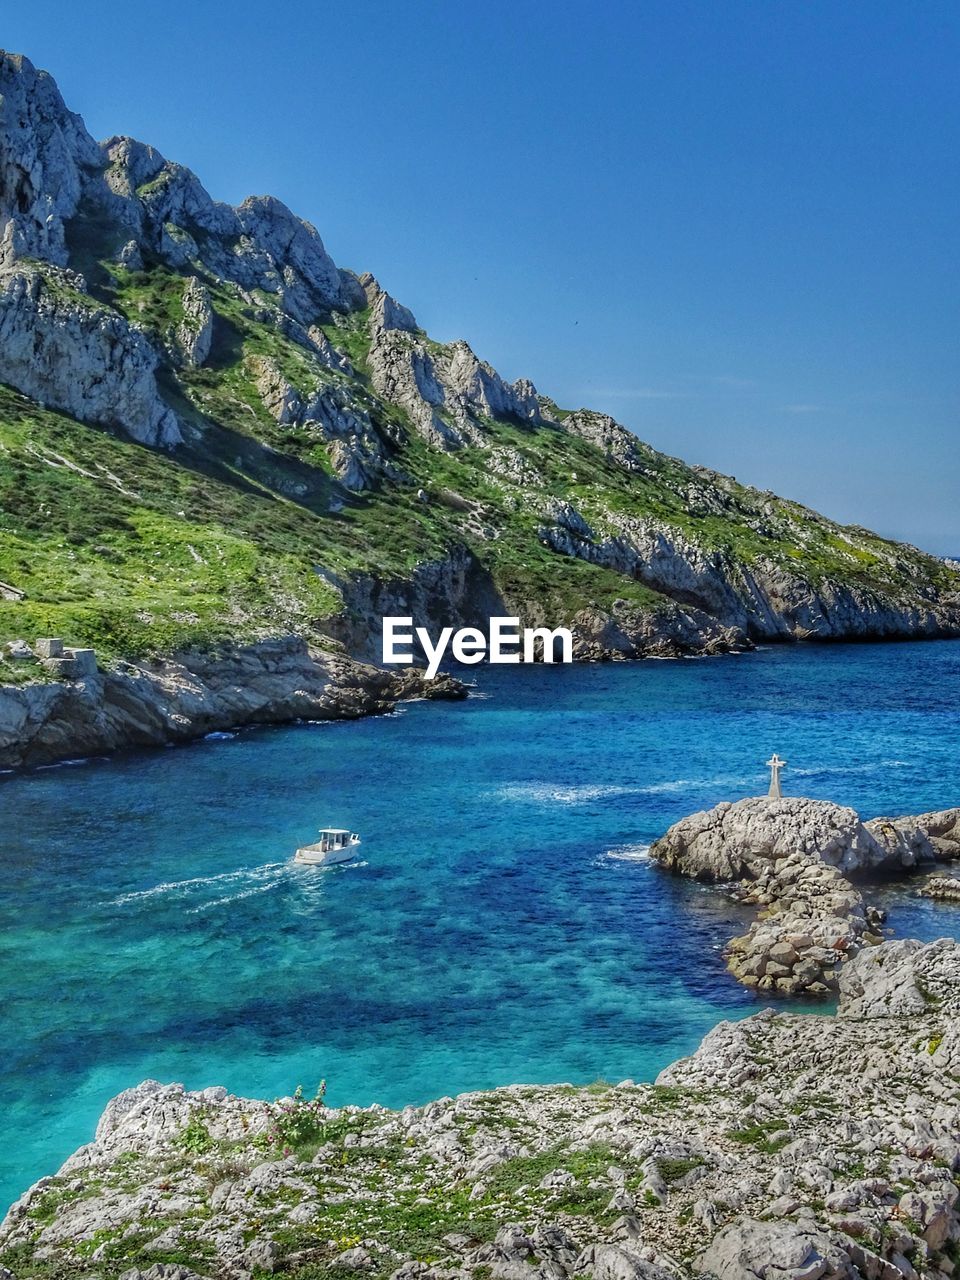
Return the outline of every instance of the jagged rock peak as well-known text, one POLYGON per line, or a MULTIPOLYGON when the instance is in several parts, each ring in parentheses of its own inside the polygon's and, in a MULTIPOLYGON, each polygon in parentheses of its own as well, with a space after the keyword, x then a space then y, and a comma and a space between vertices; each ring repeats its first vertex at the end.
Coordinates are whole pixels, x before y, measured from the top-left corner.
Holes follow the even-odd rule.
POLYGON ((138 189, 155 179, 168 163, 163 155, 154 147, 131 137, 114 135, 100 143, 101 152, 108 164, 105 176, 109 188, 119 196, 128 198, 136 196, 138 189))
POLYGON ((321 312, 356 310, 366 305, 363 291, 354 274, 337 269, 314 226, 295 216, 278 198, 252 195, 236 209, 211 197, 192 170, 170 161, 148 144, 118 134, 99 144, 89 135, 80 117, 67 109, 52 77, 22 56, 3 53, 0 57, 0 239, 7 264, 19 257, 34 257, 63 267, 69 263, 65 226, 85 201, 86 208, 125 248, 129 245, 179 271, 197 261, 218 276, 247 290, 258 288, 276 296, 283 309, 303 324, 313 323, 321 312))
POLYGON ((412 312, 383 290, 371 273, 365 272, 359 278, 359 283, 363 289, 367 304, 371 309, 371 328, 374 332, 384 330, 398 330, 414 333, 419 332, 419 328, 412 312))
POLYGON ((530 424, 541 422, 541 409, 535 386, 528 380, 519 380, 513 384, 506 382, 487 361, 480 361, 466 341, 458 340, 447 347, 440 363, 442 380, 454 396, 460 400, 468 410, 479 415, 497 418, 513 418, 530 424))
POLYGON ((644 451, 651 451, 635 435, 609 415, 583 408, 564 417, 560 425, 569 434, 576 435, 595 445, 617 461, 626 469, 632 471, 642 470, 644 463, 644 451))
MULTIPOLYGON (((386 292, 372 275, 357 276, 336 266, 315 228, 273 196, 250 196, 236 208, 212 198, 192 170, 170 161, 156 148, 128 136, 114 135, 98 145, 87 132, 80 118, 67 110, 52 78, 19 56, 5 55, 0 70, 3 94, 0 141, 3 145, 2 258, 10 267, 25 256, 65 268, 70 265, 68 225, 75 217, 94 224, 112 259, 134 271, 156 263, 187 276, 211 276, 237 286, 246 296, 259 292, 270 295, 287 319, 306 333, 332 313, 370 309, 372 379, 377 392, 408 411, 421 434, 439 448, 482 442, 484 418, 504 418, 534 424, 542 420, 539 398, 530 381, 507 382, 463 341, 445 345, 426 342, 411 311, 386 292)), ((209 300, 196 287, 185 295, 187 321, 166 354, 176 363, 202 363, 209 348, 209 300)), ((128 415, 100 393, 95 414, 66 392, 73 379, 68 375, 61 395, 20 370, 9 379, 25 393, 94 421, 125 423, 128 415)), ((160 410, 139 418, 137 438, 160 433, 171 443, 177 432, 157 428, 160 410)), ((30 318, 21 306, 25 293, 16 294, 20 322, 30 318)), ((146 358, 139 363, 146 377, 146 358)))
POLYGON ((87 172, 96 170, 100 163, 99 149, 78 115, 67 110, 53 77, 36 69, 26 56, 0 51, 0 239, 4 247, 3 264, 22 256, 39 257, 62 267, 68 260, 63 223, 75 213, 87 172))

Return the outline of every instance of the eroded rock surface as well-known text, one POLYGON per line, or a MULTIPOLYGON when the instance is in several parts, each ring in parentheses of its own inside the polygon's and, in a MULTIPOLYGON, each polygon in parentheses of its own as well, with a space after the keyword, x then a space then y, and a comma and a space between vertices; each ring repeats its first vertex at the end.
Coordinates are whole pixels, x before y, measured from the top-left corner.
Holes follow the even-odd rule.
MULTIPOLYGON (((828 802, 800 797, 785 797, 774 801, 766 797, 752 797, 731 803, 724 803, 682 819, 651 847, 651 856, 669 869, 698 880, 722 881, 753 877, 791 853, 806 853, 846 874, 913 867, 924 854, 932 859, 933 853, 924 842, 922 850, 893 839, 883 844, 853 809, 828 802)), ((914 819, 914 830, 921 820, 914 819)))
POLYGON ((181 443, 181 432, 175 414, 161 398, 156 381, 157 355, 142 332, 116 313, 99 306, 85 294, 83 280, 64 269, 21 267, 0 270, 0 379, 37 400, 85 421, 120 427, 136 440, 153 446, 170 447, 181 443))

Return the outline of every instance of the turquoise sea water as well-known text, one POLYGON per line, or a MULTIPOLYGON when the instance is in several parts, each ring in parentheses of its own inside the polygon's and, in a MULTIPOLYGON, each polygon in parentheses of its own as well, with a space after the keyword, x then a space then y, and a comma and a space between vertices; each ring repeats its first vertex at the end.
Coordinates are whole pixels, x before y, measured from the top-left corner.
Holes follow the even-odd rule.
MULTIPOLYGON (((358 722, 249 731, 221 740, 0 778, 0 1072, 5 1141, 0 1146, 0 1200, 7 1202, 89 1137, 108 1097, 148 1076, 269 1097, 328 1079, 330 1101, 397 1105, 509 1082, 649 1078, 723 1018, 744 1016, 758 1005, 723 972, 720 948, 738 925, 737 910, 716 891, 670 879, 644 859, 644 847, 673 821, 694 810, 765 789, 764 762, 774 748, 788 759, 784 789, 852 804, 866 815, 918 811, 960 802, 960 643, 773 649, 735 658, 566 668, 490 668, 480 671, 476 696, 461 704, 412 703, 393 716, 358 722), (290 854, 323 824, 351 826, 364 835, 363 856, 354 866, 324 872, 291 865, 290 854)), ((960 912, 903 894, 893 900, 896 931, 930 937, 956 932, 960 912)))

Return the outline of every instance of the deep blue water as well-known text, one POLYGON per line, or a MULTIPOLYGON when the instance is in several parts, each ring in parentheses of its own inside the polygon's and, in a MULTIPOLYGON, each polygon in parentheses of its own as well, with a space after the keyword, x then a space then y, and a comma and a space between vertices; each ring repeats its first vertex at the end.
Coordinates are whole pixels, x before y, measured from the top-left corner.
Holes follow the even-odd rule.
MULTIPOLYGON (((108 1097, 148 1076, 268 1097, 329 1080, 329 1101, 398 1105, 506 1082, 649 1078, 723 1018, 744 1016, 756 1002, 724 974, 719 948, 737 926, 736 909, 715 891, 669 879, 643 858, 643 848, 673 821, 694 810, 765 789, 764 762, 775 748, 788 759, 784 789, 852 804, 866 816, 943 807, 960 801, 960 643, 774 649, 736 658, 581 667, 490 668, 480 671, 478 695, 461 704, 413 703, 394 716, 358 722, 250 731, 225 740, 0 778, 0 1062, 5 1141, 0 1148, 0 1201, 7 1202, 89 1137, 108 1097), (351 826, 364 835, 363 858, 352 867, 323 872, 290 864, 291 852, 323 824, 351 826)), ((903 893, 893 904, 896 931, 930 937, 955 932, 960 912, 903 893)))

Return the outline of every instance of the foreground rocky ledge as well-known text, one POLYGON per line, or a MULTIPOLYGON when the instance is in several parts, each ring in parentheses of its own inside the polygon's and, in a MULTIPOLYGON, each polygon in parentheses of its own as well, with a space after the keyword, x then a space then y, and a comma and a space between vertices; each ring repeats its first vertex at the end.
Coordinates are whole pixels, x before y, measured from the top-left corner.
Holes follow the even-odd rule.
POLYGON ((333 653, 316 650, 297 637, 288 636, 243 647, 227 647, 216 653, 190 653, 165 661, 130 663, 80 679, 18 685, 0 685, 0 767, 16 767, 133 747, 160 746, 243 725, 288 722, 300 719, 347 719, 389 711, 399 700, 418 697, 459 698, 467 696, 464 684, 444 674, 429 682, 414 668, 385 671, 333 653))
POLYGON ((910 1280, 953 1276, 960 1234, 956 1177, 960 1163, 960 947, 945 939, 937 943, 887 942, 860 954, 842 971, 837 1017, 765 1013, 716 1027, 693 1056, 668 1067, 654 1085, 512 1087, 393 1112, 380 1108, 327 1110, 290 1099, 284 1107, 228 1096, 222 1088, 187 1094, 180 1086, 146 1082, 110 1102, 91 1144, 80 1149, 53 1178, 44 1178, 14 1205, 0 1229, 0 1259, 8 1277, 244 1280, 274 1274, 305 1280, 354 1274, 403 1280, 562 1280, 668 1280, 709 1275, 724 1280, 910 1280))

